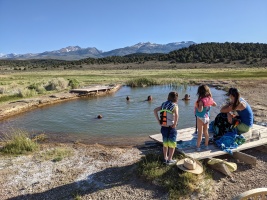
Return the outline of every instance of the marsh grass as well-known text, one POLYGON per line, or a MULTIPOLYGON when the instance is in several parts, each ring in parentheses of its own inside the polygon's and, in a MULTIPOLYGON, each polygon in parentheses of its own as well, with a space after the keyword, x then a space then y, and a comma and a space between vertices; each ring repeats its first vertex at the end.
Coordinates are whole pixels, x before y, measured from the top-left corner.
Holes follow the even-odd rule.
POLYGON ((8 80, 7 76, 5 84, 7 84, 10 86, 1 87, 0 90, 0 103, 9 101, 13 101, 25 98, 34 97, 39 96, 37 95, 47 94, 55 92, 64 91, 69 88, 76 88, 79 86, 79 82, 75 79, 67 80, 61 77, 59 77, 55 78, 51 77, 47 79, 41 79, 39 75, 36 75, 32 73, 32 77, 31 77, 27 74, 24 78, 23 75, 18 76, 18 78, 15 82, 14 77, 15 76, 11 76, 8 80), (27 78, 29 78, 29 81, 22 81, 27 78))
POLYGON ((73 154, 73 153, 72 149, 65 147, 58 147, 42 152, 38 157, 38 159, 43 160, 52 160, 53 162, 57 162, 62 160, 67 157, 71 157, 73 154))
POLYGON ((65 80, 64 78, 58 77, 59 78, 54 78, 47 83, 45 87, 46 90, 49 91, 54 90, 59 91, 63 90, 67 88, 69 84, 69 81, 65 80))
MULTIPOLYGON (((182 171, 177 168, 176 165, 172 166, 167 166, 162 163, 162 157, 154 154, 149 154, 142 158, 142 160, 138 164, 137 171, 139 176, 146 180, 163 187, 165 189, 169 192, 169 199, 178 199, 189 195, 200 190, 199 185, 204 180, 200 180, 203 175, 198 175, 182 171)), ((176 157, 177 160, 182 159, 182 156, 176 157)))
POLYGON ((37 94, 36 90, 32 89, 24 88, 26 89, 20 89, 18 93, 18 96, 22 98, 32 97, 37 95, 38 93, 37 94))
POLYGON ((19 96, 19 94, 15 94, 11 95, 6 95, 0 96, 0 103, 9 101, 13 101, 21 99, 22 97, 19 96))
POLYGON ((257 80, 267 79, 267 70, 264 68, 234 68, 224 68, 225 66, 221 64, 221 68, 197 68, 193 69, 189 68, 175 69, 166 69, 162 66, 156 69, 145 69, 144 66, 140 66, 140 69, 114 69, 112 65, 106 66, 106 70, 102 69, 74 70, 60 70, 23 72, 15 72, 4 76, 1 80, 1 92, 0 102, 10 101, 22 98, 13 93, 7 93, 13 90, 13 91, 17 88, 23 88, 34 89, 37 93, 31 95, 36 95, 48 93, 52 93, 71 88, 90 85, 101 84, 101 85, 113 83, 118 84, 126 84, 133 87, 156 85, 175 84, 193 84, 199 80, 245 80, 249 79, 253 80, 257 80))
POLYGON ((30 140, 30 135, 28 132, 18 129, 14 129, 9 133, 8 134, 6 133, 1 139, 1 143, 3 143, 3 147, 1 150, 2 153, 7 154, 11 154, 16 155, 23 154, 37 150, 39 146, 38 146, 37 142, 31 139, 30 140))
POLYGON ((80 85, 79 81, 78 81, 75 79, 70 79, 68 84, 71 88, 72 89, 77 89, 80 85))
POLYGON ((155 85, 159 85, 159 84, 156 80, 149 78, 136 78, 138 79, 133 79, 126 82, 126 85, 133 87, 143 87, 155 85))
POLYGON ((31 90, 35 90, 38 94, 42 94, 46 93, 46 89, 44 88, 44 84, 42 83, 34 83, 30 84, 27 88, 31 90))

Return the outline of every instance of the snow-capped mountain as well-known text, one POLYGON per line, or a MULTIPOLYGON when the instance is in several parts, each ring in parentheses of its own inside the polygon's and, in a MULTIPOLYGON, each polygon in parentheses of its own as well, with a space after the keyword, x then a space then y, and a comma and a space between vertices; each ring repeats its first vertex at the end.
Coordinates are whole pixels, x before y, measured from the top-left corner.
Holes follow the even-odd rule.
POLYGON ((7 54, 0 54, 0 59, 15 59, 19 60, 32 59, 49 59, 72 60, 78 60, 90 57, 95 58, 100 58, 110 56, 123 56, 136 53, 145 53, 149 54, 154 53, 168 53, 172 51, 187 47, 191 45, 197 43, 190 41, 177 42, 165 44, 157 44, 148 42, 144 43, 138 43, 132 46, 128 46, 123 48, 115 49, 110 51, 104 52, 94 47, 82 48, 78 46, 69 46, 58 50, 50 51, 46 51, 42 53, 38 53, 34 54, 30 53, 24 54, 13 54, 15 53, 7 54))
POLYGON ((130 54, 139 53, 146 53, 150 54, 155 53, 168 53, 172 51, 180 49, 186 47, 188 47, 193 44, 197 44, 196 43, 191 41, 186 41, 188 42, 179 42, 164 44, 157 44, 148 42, 144 43, 139 43, 132 46, 122 48, 113 50, 106 52, 102 53, 102 56, 106 57, 107 56, 122 56, 130 54))

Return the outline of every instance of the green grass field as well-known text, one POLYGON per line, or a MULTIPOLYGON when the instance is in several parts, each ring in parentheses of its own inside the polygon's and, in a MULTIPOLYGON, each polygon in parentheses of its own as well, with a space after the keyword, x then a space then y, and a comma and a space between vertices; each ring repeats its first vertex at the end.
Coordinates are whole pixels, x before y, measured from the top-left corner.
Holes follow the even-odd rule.
POLYGON ((170 81, 167 79, 242 79, 246 78, 255 79, 267 78, 267 70, 264 68, 256 68, 218 69, 184 69, 166 70, 162 69, 150 70, 107 70, 88 70, 84 71, 80 70, 48 71, 16 72, 4 75, 0 75, 1 78, 0 85, 15 84, 21 84, 25 85, 37 82, 46 81, 52 78, 62 77, 66 79, 76 79, 80 82, 87 84, 116 83, 123 83, 130 79, 139 78, 146 78, 159 79, 163 81, 170 81))
MULTIPOLYGON (((216 68, 211 68, 201 69, 197 68, 198 69, 147 69, 149 70, 141 69, 130 69, 102 70, 71 70, 49 71, 25 71, 6 73, 2 73, 0 76, 0 102, 17 99, 17 97, 22 98, 38 95, 38 93, 34 92, 24 91, 27 95, 22 94, 24 89, 34 84, 40 85, 44 85, 48 83, 53 79, 58 78, 64 78, 66 81, 75 79, 79 82, 81 86, 97 84, 124 84, 135 81, 137 79, 142 79, 144 78, 156 84, 183 83, 190 83, 190 81, 211 80, 248 80, 246 79, 257 80, 267 79, 267 70, 264 68, 226 68, 222 69, 216 68), (19 93, 19 95, 15 95, 19 93)), ((48 91, 51 93, 59 91, 48 91)), ((65 88, 66 90, 70 88, 65 88)))

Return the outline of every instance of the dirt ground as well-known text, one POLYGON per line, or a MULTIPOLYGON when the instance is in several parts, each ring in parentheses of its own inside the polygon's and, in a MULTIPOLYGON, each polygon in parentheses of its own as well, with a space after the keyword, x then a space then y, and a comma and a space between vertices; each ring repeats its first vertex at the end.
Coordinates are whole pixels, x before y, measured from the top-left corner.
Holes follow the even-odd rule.
MULTIPOLYGON (((168 199, 168 193, 154 183, 150 183, 143 180, 135 175, 136 164, 142 156, 150 152, 161 154, 161 146, 147 147, 141 145, 132 147, 116 147, 104 146, 96 144, 92 145, 63 143, 49 144, 43 143, 39 152, 29 155, 14 157, 0 157, 0 199, 100 199, 168 199), (74 155, 57 162, 49 160, 42 160, 40 154, 43 152, 57 147, 70 148, 74 155)), ((206 171, 212 174, 213 179, 208 183, 210 187, 205 187, 197 193, 191 195, 186 199, 230 199, 243 192, 252 189, 262 187, 267 187, 267 153, 254 148, 243 152, 256 157, 257 159, 257 166, 252 166, 234 159, 228 155, 219 157, 238 164, 238 169, 233 174, 233 178, 229 178, 222 174, 207 167, 206 171)), ((267 103, 266 98, 267 84, 267 80, 255 81, 251 80, 237 81, 199 81, 199 83, 205 83, 215 87, 226 88, 234 86, 240 90, 242 95, 251 105, 255 115, 255 122, 266 125, 267 119, 267 103)))

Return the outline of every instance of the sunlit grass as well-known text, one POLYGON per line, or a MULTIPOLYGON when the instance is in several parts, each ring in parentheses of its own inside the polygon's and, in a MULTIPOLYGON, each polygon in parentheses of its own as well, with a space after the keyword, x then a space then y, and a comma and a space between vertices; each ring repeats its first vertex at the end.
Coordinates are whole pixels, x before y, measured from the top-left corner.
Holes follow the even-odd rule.
POLYGON ((22 98, 18 95, 20 94, 14 94, 12 95, 8 95, 0 96, 0 103, 3 102, 10 101, 14 101, 22 98))
MULTIPOLYGON (((169 192, 169 199, 179 199, 186 196, 190 195, 194 192, 198 192, 204 188, 200 186, 202 182, 209 183, 206 181, 211 179, 209 174, 205 180, 205 169, 203 175, 198 175, 186 172, 183 172, 176 167, 176 165, 172 166, 167 166, 162 163, 162 157, 158 155, 153 154, 149 154, 142 158, 142 160, 138 163, 138 167, 137 171, 139 176, 154 184, 161 186, 169 192)), ((208 190, 211 186, 210 184, 205 186, 204 190, 208 190)), ((182 156, 176 157, 177 160, 182 159, 182 156)))
MULTIPOLYGON (((267 78, 267 70, 263 68, 248 68, 226 69, 215 69, 188 69, 158 70, 160 69, 154 70, 85 70, 87 71, 71 70, 65 71, 28 72, 18 74, 14 73, 11 75, 9 81, 13 81, 28 80, 31 82, 35 82, 38 80, 42 79, 47 81, 52 78, 61 77, 68 79, 73 78, 80 82, 95 83, 118 81, 121 82, 125 82, 131 79, 140 78, 159 78, 163 79, 174 78, 188 78, 193 79, 202 78, 200 79, 211 78, 217 79, 224 78, 233 78, 240 79, 249 77, 252 78, 267 78)), ((7 80, 7 76, 5 79, 7 80)))
POLYGON ((142 87, 155 85, 159 85, 159 84, 156 80, 152 79, 144 78, 135 78, 137 79, 133 79, 126 82, 126 84, 132 87, 142 87))
POLYGON ((4 134, 2 138, 1 139, 1 143, 3 144, 3 148, 1 150, 2 153, 7 154, 14 154, 12 155, 24 154, 28 152, 32 152, 39 148, 37 142, 31 139, 30 138, 30 134, 27 132, 19 129, 15 129, 8 133, 4 134))
POLYGON ((38 159, 43 160, 52 160, 53 162, 57 162, 63 160, 65 158, 70 157, 74 154, 73 153, 72 149, 65 147, 55 147, 57 148, 50 149, 41 153, 42 154, 38 155, 38 159))
MULTIPOLYGON (((25 88, 32 87, 38 85, 43 85, 50 82, 55 79, 75 80, 75 82, 79 83, 79 87, 90 85, 103 84, 126 84, 136 86, 140 86, 160 84, 184 84, 193 83, 192 80, 196 81, 199 80, 242 80, 246 79, 257 80, 267 79, 267 70, 264 68, 211 68, 203 69, 198 68, 194 69, 136 69, 96 70, 67 70, 20 72, 16 72, 4 75, 1 80, 1 84, 5 91, 11 91, 16 89, 16 87, 25 88)), ((20 97, 11 94, 0 96, 0 102, 14 100, 20 97)), ((40 91, 38 87, 36 90, 38 94, 35 95, 40 95, 39 93, 45 94, 49 91, 40 91)))

